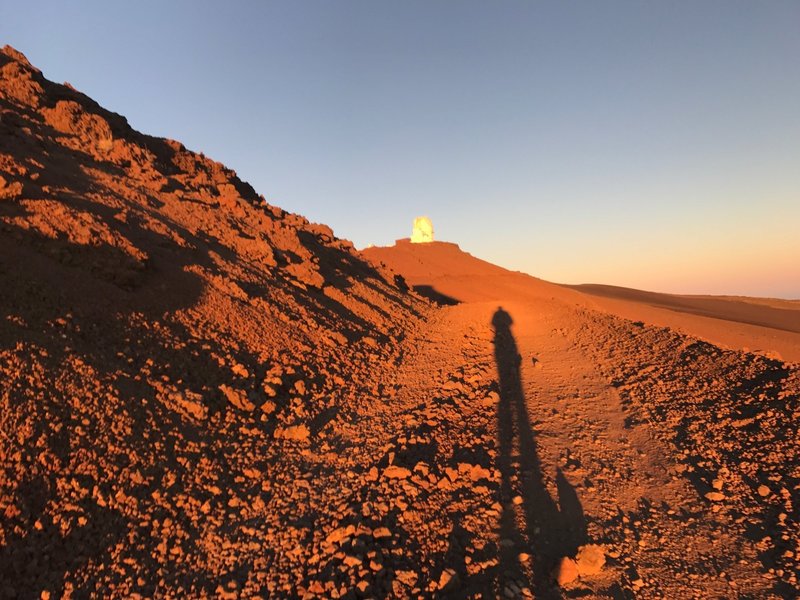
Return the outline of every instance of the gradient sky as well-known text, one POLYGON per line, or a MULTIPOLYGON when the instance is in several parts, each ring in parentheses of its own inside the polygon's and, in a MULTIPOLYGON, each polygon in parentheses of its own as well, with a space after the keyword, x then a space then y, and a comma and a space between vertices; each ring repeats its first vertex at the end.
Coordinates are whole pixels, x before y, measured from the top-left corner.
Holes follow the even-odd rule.
POLYGON ((148 134, 173 138, 233 168, 272 203, 329 225, 358 246, 385 245, 410 234, 413 216, 430 215, 438 239, 452 241, 481 258, 554 281, 607 283, 670 292, 740 294, 800 298, 800 2, 435 2, 36 2, 0 3, 0 41, 20 49, 50 80, 67 81, 148 134))

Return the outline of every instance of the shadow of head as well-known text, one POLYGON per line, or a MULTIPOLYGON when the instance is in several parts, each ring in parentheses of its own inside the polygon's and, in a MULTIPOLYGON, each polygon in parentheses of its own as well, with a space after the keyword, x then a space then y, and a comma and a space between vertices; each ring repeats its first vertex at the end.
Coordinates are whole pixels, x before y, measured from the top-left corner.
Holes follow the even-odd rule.
POLYGON ((509 313, 499 306, 493 315, 491 323, 496 333, 506 332, 510 332, 510 326, 512 325, 513 321, 509 313))

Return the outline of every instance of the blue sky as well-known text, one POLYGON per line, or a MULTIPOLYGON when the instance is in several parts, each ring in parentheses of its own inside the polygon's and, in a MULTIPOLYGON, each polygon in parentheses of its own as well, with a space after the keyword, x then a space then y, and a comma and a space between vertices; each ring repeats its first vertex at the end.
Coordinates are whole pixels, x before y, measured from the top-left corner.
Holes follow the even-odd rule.
POLYGON ((385 244, 409 235, 413 217, 424 214, 432 218, 438 239, 453 241, 480 258, 558 282, 597 282, 673 292, 746 294, 800 298, 800 3, 792 2, 275 2, 29 2, 0 5, 0 41, 20 49, 51 80, 69 82, 146 133, 173 138, 232 167, 271 202, 325 224, 358 245, 385 244))

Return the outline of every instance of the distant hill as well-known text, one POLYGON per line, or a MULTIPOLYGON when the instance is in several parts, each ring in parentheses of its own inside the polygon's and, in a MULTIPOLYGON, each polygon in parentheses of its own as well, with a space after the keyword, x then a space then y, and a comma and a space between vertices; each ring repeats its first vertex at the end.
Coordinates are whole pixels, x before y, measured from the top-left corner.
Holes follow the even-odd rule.
POLYGON ((400 240, 392 247, 371 247, 361 252, 378 264, 383 264, 404 275, 410 284, 424 295, 444 303, 452 301, 500 300, 511 295, 560 298, 630 319, 670 327, 727 347, 761 351, 791 361, 800 362, 800 301, 720 296, 684 296, 643 291, 604 285, 558 285, 521 273, 507 270, 472 256, 454 244, 439 242, 412 245, 408 240, 400 240))

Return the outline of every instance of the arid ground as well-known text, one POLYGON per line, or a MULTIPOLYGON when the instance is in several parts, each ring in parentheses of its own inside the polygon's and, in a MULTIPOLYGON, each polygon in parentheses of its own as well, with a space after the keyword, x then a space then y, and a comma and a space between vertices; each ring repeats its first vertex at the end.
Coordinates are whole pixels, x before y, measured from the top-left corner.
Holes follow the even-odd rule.
POLYGON ((4 47, 0 60, 0 598, 104 597, 333 598, 795 598, 800 574, 800 302, 743 298, 674 296, 603 286, 561 286, 486 263, 447 243, 408 243, 359 252, 329 229, 270 205, 230 169, 175 142, 138 133, 125 120, 69 86, 51 83, 16 50, 4 47))

